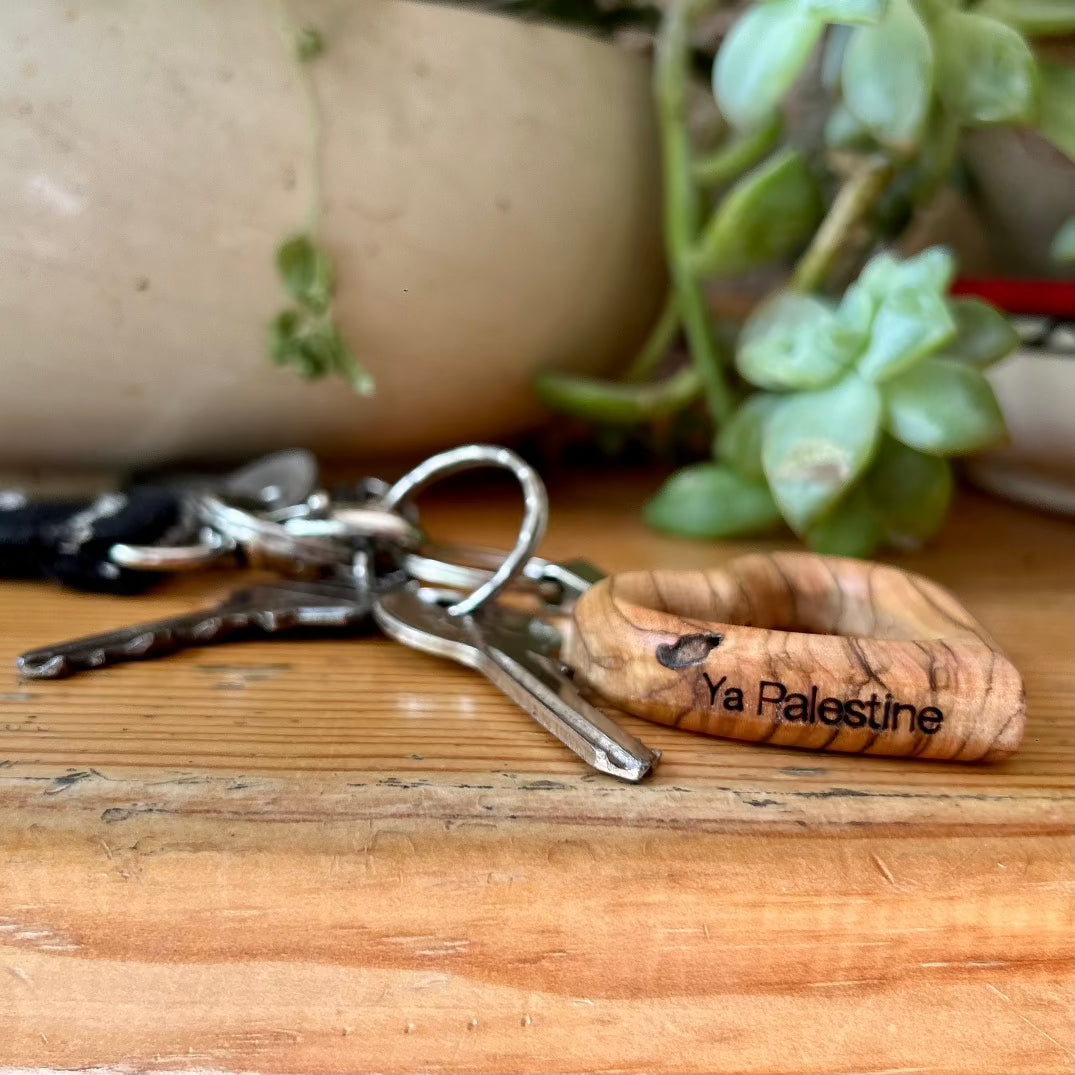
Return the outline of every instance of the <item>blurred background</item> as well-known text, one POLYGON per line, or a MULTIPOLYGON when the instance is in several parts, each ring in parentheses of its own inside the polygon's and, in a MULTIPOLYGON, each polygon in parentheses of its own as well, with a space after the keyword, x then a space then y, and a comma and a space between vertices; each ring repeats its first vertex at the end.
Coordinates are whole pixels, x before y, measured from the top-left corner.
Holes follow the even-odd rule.
POLYGON ((388 0, 197 0, 154 4, 44 0, 0 9, 0 188, 5 226, 0 244, 0 470, 10 485, 29 475, 231 464, 292 445, 362 468, 471 441, 512 442, 541 461, 657 466, 670 479, 645 510, 653 526, 694 537, 721 538, 788 525, 814 548, 859 554, 926 541, 944 520, 955 474, 1049 510, 1075 512, 1075 287, 1075 0, 771 0, 767 3, 592 3, 558 0, 457 4, 388 0))

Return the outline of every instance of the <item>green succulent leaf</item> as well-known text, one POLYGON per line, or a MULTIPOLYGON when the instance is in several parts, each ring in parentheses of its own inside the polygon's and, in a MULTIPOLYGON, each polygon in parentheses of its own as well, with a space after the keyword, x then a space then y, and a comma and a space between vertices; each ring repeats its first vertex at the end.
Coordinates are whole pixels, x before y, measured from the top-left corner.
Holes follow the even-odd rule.
POLYGON ((892 436, 907 446, 931 455, 946 456, 969 454, 996 444, 1005 437, 1004 420, 992 389, 980 371, 964 363, 932 357, 888 383, 884 389, 885 427, 892 436))
POLYGON ((951 464, 945 459, 919 452, 888 436, 883 436, 876 459, 864 478, 862 488, 875 518, 883 525, 887 542, 902 548, 916 548, 933 536, 941 526, 949 508, 953 486, 951 464))
POLYGON ((842 101, 836 103, 830 111, 824 126, 824 135, 826 146, 835 149, 854 149, 863 150, 876 143, 868 129, 857 119, 842 101))
POLYGON ((860 337, 842 324, 828 305, 815 297, 789 291, 779 293, 765 302, 753 313, 741 332, 737 356, 737 368, 747 381, 761 388, 791 389, 819 388, 837 381, 847 370, 858 352, 860 337))
POLYGON ((932 109, 918 158, 910 177, 909 192, 912 202, 916 205, 925 205, 950 178, 957 167, 960 141, 960 131, 958 123, 948 110, 938 105, 932 109))
POLYGON ((334 275, 331 260, 307 235, 300 234, 287 239, 277 250, 276 259, 278 273, 291 298, 312 310, 321 311, 326 310, 331 300, 334 283, 334 275))
POLYGON ((1070 159, 1075 161, 1075 68, 1057 63, 1042 63, 1040 67, 1041 85, 1040 112, 1038 119, 1038 130, 1070 159))
POLYGON ((884 16, 889 0, 799 0, 801 10, 805 13, 816 17, 830 23, 853 24, 875 24, 884 16))
POLYGON ((902 286, 888 293, 881 300, 873 321, 869 344, 858 362, 858 372, 867 379, 876 382, 889 380, 938 350, 955 336, 956 324, 945 300, 937 293, 912 286, 902 286))
POLYGON ((934 71, 933 53, 928 30, 908 0, 890 0, 884 18, 875 25, 858 27, 854 32, 845 52, 841 76, 844 101, 851 112, 880 142, 900 152, 909 152, 916 146, 926 121, 932 94, 934 71))
POLYGON ((937 23, 934 38, 937 50, 937 89, 944 104, 962 123, 969 125, 1034 122, 1038 110, 1038 74, 1036 62, 1028 44, 1018 31, 996 19, 976 13, 949 9, 937 23))
POLYGON ((762 463, 762 444, 765 424, 769 417, 782 402, 781 396, 760 391, 749 397, 720 429, 714 445, 716 457, 744 476, 756 481, 764 481, 764 469, 762 463))
POLYGON ((1075 217, 1072 217, 1063 224, 1054 238, 1050 248, 1050 254, 1054 261, 1064 263, 1070 263, 1075 262, 1075 217))
POLYGON ((861 281, 851 285, 845 292, 836 311, 837 318, 844 329, 855 335, 860 342, 860 353, 871 332, 872 324, 878 305, 878 301, 861 281))
POLYGON ((853 375, 830 388, 796 394, 784 400, 765 423, 762 456, 766 477, 782 513, 794 529, 803 531, 835 505, 871 463, 880 432, 882 404, 878 388, 853 375))
POLYGON ((839 90, 842 66, 847 45, 851 39, 853 27, 849 25, 835 25, 828 28, 825 35, 821 53, 820 68, 819 74, 822 87, 829 95, 836 95, 839 90))
POLYGON ((694 259, 694 269, 701 275, 727 275, 742 272, 795 252, 810 237, 823 212, 822 198, 815 179, 801 154, 788 148, 778 153, 740 179, 720 202, 702 235, 694 259))
POLYGON ((956 262, 950 250, 942 246, 935 246, 902 261, 885 252, 878 254, 867 263, 860 274, 859 281, 870 296, 879 301, 889 292, 898 288, 911 287, 934 291, 939 294, 948 290, 956 272, 956 262))
POLYGON ((1075 32, 1075 5, 1069 0, 985 0, 975 9, 978 13, 999 19, 1030 37, 1058 35, 1064 35, 1075 32))
POLYGON ((713 89, 718 104, 723 114, 734 127, 747 128, 766 122, 785 96, 802 71, 821 34, 824 25, 819 19, 802 11, 799 0, 771 0, 751 7, 739 18, 720 46, 713 69, 713 89))
POLYGON ((780 523, 780 513, 764 482, 754 481, 721 464, 698 464, 681 470, 670 478, 645 508, 645 520, 654 528, 685 537, 713 539, 724 539, 771 529, 780 523))
POLYGON ((1020 336, 1006 317, 987 303, 977 299, 957 299, 949 301, 949 308, 956 325, 956 335, 944 348, 943 356, 980 368, 987 367, 1011 354, 1020 344, 1020 336))
POLYGON ((885 536, 883 527, 873 510, 861 487, 856 487, 851 493, 826 514, 807 529, 804 536, 807 543, 815 552, 827 555, 864 558, 871 556, 885 536))

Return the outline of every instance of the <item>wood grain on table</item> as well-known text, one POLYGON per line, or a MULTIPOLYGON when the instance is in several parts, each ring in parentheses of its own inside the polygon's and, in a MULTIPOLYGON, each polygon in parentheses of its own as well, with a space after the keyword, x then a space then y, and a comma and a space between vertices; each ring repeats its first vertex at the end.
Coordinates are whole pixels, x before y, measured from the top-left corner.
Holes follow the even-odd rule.
MULTIPOLYGON (((949 586, 1006 650, 1026 679, 1029 723, 1019 754, 993 767, 828 755, 710 739, 625 717, 622 723, 665 754, 655 778, 638 788, 592 774, 475 673, 376 638, 241 643, 52 682, 19 683, 11 665, 18 652, 49 641, 188 609, 234 582, 224 574, 185 578, 143 600, 90 597, 32 584, 0 584, 0 1068, 295 1072, 1070 1072, 1075 1064, 1073 1033, 1073 525, 966 493, 934 546, 895 561, 949 586)), ((712 545, 677 541, 645 531, 636 513, 653 482, 605 477, 553 485, 549 556, 587 555, 607 569, 712 567, 750 548, 776 548, 780 542, 712 545)), ((503 545, 511 541, 518 508, 509 491, 427 499, 426 528, 440 538, 503 545)))

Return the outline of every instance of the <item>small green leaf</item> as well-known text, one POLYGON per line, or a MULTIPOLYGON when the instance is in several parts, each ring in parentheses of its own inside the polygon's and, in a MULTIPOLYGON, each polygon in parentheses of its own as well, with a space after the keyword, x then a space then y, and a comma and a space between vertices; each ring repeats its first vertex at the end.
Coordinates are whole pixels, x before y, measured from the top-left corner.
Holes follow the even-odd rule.
POLYGON ((363 395, 373 394, 374 386, 372 378, 359 364, 334 323, 327 315, 314 313, 306 310, 284 310, 273 319, 269 327, 269 348, 272 359, 278 365, 292 367, 303 379, 314 380, 333 374, 341 376, 357 392, 363 395))
POLYGON ((881 382, 891 379, 936 351, 953 338, 956 332, 956 324, 944 299, 933 292, 912 287, 899 287, 881 300, 873 321, 869 344, 858 362, 858 372, 869 381, 881 382))
POLYGON ((734 127, 747 128, 766 122, 779 105, 803 69, 820 36, 823 26, 820 20, 801 11, 799 0, 771 0, 753 6, 739 18, 720 46, 713 69, 713 89, 718 104, 723 114, 734 127))
POLYGON ((823 212, 823 204, 817 184, 802 155, 788 148, 775 155, 740 179, 720 201, 700 240, 693 260, 695 271, 702 275, 729 275, 745 271, 795 252, 810 237, 823 212))
POLYGON ((969 125, 1034 122, 1038 109, 1038 74, 1035 59, 1025 39, 1013 28, 995 19, 977 13, 948 9, 938 23, 935 32, 937 55, 937 88, 944 105, 963 123, 969 125))
POLYGON ((1063 64, 1042 62, 1040 66, 1041 87, 1040 112, 1038 119, 1038 130, 1069 158, 1075 162, 1075 68, 1063 64))
POLYGON ((780 514, 765 484, 747 479, 727 466, 716 464, 700 464, 685 468, 671 477, 645 508, 644 516, 647 523, 657 529, 682 536, 695 538, 724 539, 771 529, 780 523, 780 514))
POLYGON ((887 8, 888 0, 800 0, 800 7, 804 13, 811 15, 830 23, 853 24, 876 24, 884 15, 887 8))
POLYGON ((319 30, 315 27, 307 25, 297 30, 295 46, 296 55, 300 62, 309 62, 321 54, 324 49, 324 42, 323 37, 319 30))
POLYGON ((884 530, 860 486, 856 488, 825 515, 809 527, 804 536, 807 543, 813 551, 827 555, 862 558, 870 557, 884 538, 884 530))
POLYGON ((299 234, 285 241, 278 249, 276 255, 277 269, 286 290, 294 300, 315 311, 323 311, 327 308, 331 299, 334 283, 332 263, 325 253, 318 248, 308 236, 299 234))
POLYGON ((844 100, 851 113, 882 143, 900 152, 908 152, 916 146, 928 115, 933 83, 933 54, 928 31, 908 0, 890 0, 886 14, 876 25, 856 28, 846 49, 841 78, 844 100))
POLYGON ((885 426, 890 434, 907 446, 928 454, 946 456, 969 454, 993 445, 1005 437, 1004 421, 992 389, 983 375, 970 365, 932 357, 885 385, 885 426))
POLYGON ((330 327, 330 348, 336 373, 345 380, 356 393, 363 396, 372 396, 375 390, 375 383, 371 375, 359 363, 336 325, 332 323, 330 327))
POLYGON ((953 486, 951 465, 947 460, 916 451, 885 435, 880 444, 876 459, 864 479, 862 487, 874 514, 883 526, 888 541, 899 548, 917 548, 935 534, 943 522, 949 507, 953 486))
POLYGON ((758 481, 764 480, 764 469, 762 463, 762 445, 765 423, 782 401, 781 396, 760 392, 749 397, 722 426, 715 441, 715 455, 745 477, 758 481))
POLYGON ((761 388, 818 388, 833 383, 843 375, 856 356, 859 338, 840 323, 833 311, 819 299, 796 292, 780 292, 762 304, 749 318, 740 334, 736 366, 747 381, 761 388))
POLYGON ((1050 254, 1054 261, 1064 263, 1070 263, 1075 262, 1075 216, 1064 223, 1054 238, 1050 248, 1050 254))
POLYGON ((794 395, 783 401, 766 422, 763 439, 763 465, 768 482, 785 518, 796 530, 802 531, 832 507, 857 480, 870 464, 880 432, 881 398, 877 388, 853 375, 833 387, 794 395))
POLYGON ((988 15, 1001 20, 1030 37, 1075 34, 1075 4, 1070 0, 985 0, 975 8, 979 14, 988 15))
POLYGON ((943 356, 980 368, 984 368, 1011 354, 1020 344, 1020 336, 1006 317, 987 303, 976 299, 954 299, 948 304, 957 328, 955 337, 944 347, 943 356))
POLYGON ((301 353, 301 347, 297 341, 308 315, 304 311, 294 310, 283 310, 269 324, 269 352, 274 362, 279 365, 295 364, 301 353))
POLYGON ((825 143, 829 148, 865 150, 876 143, 869 131, 851 112, 843 102, 837 102, 828 115, 824 128, 825 143))

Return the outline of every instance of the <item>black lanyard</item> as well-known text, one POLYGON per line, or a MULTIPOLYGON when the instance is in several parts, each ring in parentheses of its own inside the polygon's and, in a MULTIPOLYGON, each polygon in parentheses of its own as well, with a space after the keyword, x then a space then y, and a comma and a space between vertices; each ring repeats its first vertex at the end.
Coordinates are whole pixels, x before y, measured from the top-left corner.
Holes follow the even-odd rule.
POLYGON ((139 486, 123 493, 107 493, 91 501, 30 501, 11 493, 0 493, 0 578, 55 581, 77 590, 130 596, 148 590, 162 578, 159 573, 125 569, 112 562, 109 553, 115 543, 157 544, 181 521, 181 494, 171 489, 139 486))

